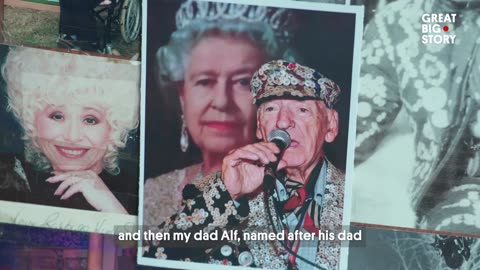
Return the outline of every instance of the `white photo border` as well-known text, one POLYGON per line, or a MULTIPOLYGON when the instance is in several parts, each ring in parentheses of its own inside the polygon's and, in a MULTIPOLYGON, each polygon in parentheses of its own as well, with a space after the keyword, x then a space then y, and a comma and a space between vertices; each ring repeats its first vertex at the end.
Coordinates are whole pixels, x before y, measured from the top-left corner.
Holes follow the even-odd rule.
MULTIPOLYGON (((0 200, 0 223, 21 225, 28 226, 52 229, 57 229, 84 232, 93 233, 110 234, 112 235, 118 233, 118 227, 132 228, 137 226, 137 215, 110 213, 101 212, 92 210, 86 210, 60 207, 20 202, 0 200)), ((123 59, 95 56, 82 53, 74 53, 61 51, 57 51, 46 48, 31 48, 40 51, 51 51, 61 54, 75 54, 84 57, 94 57, 98 58, 100 62, 113 60, 125 64, 130 64, 134 66, 140 66, 141 62, 123 59)), ((7 44, 0 44, 0 46, 8 46, 9 48, 22 46, 7 44)))
MULTIPOLYGON (((351 81, 349 123, 348 132, 346 162, 344 200, 343 219, 342 223, 349 226, 351 213, 353 178, 357 107, 359 82, 361 59, 361 50, 363 34, 364 6, 351 5, 349 0, 344 4, 336 4, 283 0, 263 0, 260 2, 253 0, 211 0, 208 2, 218 2, 273 7, 339 13, 355 14, 355 25, 351 81)), ((140 146, 139 201, 138 225, 140 229, 143 224, 144 185, 145 163, 145 122, 146 88, 146 76, 147 60, 142 60, 141 85, 140 146)), ((143 257, 143 253, 142 240, 138 241, 137 260, 137 264, 145 266, 166 267, 177 269, 188 269, 201 270, 205 269, 205 263, 176 261, 177 260, 163 260, 143 257)), ((147 51, 147 20, 148 0, 144 0, 142 4, 142 51, 145 55, 147 51)), ((342 247, 340 256, 339 267, 340 270, 346 270, 348 266, 348 247, 342 247)), ((212 265, 208 265, 209 269, 252 269, 251 267, 212 265)))

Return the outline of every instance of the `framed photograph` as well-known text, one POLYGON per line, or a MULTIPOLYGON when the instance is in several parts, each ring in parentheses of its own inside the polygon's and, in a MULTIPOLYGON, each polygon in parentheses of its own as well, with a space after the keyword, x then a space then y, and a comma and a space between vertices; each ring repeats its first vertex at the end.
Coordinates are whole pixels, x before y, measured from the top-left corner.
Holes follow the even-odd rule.
POLYGON ((3 268, 16 269, 75 269, 80 270, 96 268, 99 269, 114 270, 121 269, 130 270, 137 269, 136 262, 136 249, 135 245, 125 246, 119 246, 115 235, 42 228, 1 223, 0 228, 1 233, 0 240, 0 260, 3 268))
MULTIPOLYGON (((302 269, 340 269, 340 256, 347 256, 347 250, 340 247, 342 228, 349 225, 350 193, 352 173, 360 51, 363 28, 363 7, 356 6, 288 1, 264 1, 260 4, 252 1, 161 1, 144 1, 142 89, 140 196, 139 224, 143 230, 144 240, 139 248, 138 264, 174 268, 204 269, 206 263, 226 267, 230 265, 282 269, 292 266, 302 269), (292 228, 290 232, 306 233, 307 226, 315 236, 312 241, 293 241, 287 247, 279 234, 269 240, 249 240, 244 237, 256 237, 257 231, 268 235, 289 222, 272 226, 266 214, 270 212, 262 200, 262 188, 235 197, 228 186, 228 178, 222 179, 222 168, 235 152, 265 144, 272 130, 266 128, 268 120, 262 111, 270 102, 301 106, 312 103, 312 110, 297 108, 298 112, 313 114, 302 120, 295 115, 288 121, 274 124, 291 138, 278 164, 285 167, 274 174, 277 180, 273 197, 264 196, 270 201, 281 196, 278 187, 288 185, 289 173, 297 164, 308 164, 311 183, 326 183, 319 195, 327 201, 317 201, 308 209, 318 209, 298 219, 289 213, 289 217, 305 225, 298 230, 292 228), (309 144, 299 130, 320 131, 309 144), (277 80, 264 77, 270 71, 297 79, 277 80), (330 241, 318 241, 318 236, 329 229, 334 239, 330 241), (304 217, 309 220, 317 225, 306 225, 304 217), (312 119, 326 119, 321 124, 312 119), (297 93, 291 85, 298 85, 297 93)), ((269 166, 265 160, 257 168, 264 175, 263 168, 269 166)), ((313 184, 304 190, 313 192, 313 184)), ((287 191, 291 198, 294 189, 287 191)), ((254 162, 242 163, 250 167, 254 162)), ((272 212, 278 222, 278 213, 272 212)))
POLYGON ((479 149, 480 128, 476 92, 480 75, 477 60, 479 30, 473 20, 458 20, 474 8, 467 3, 455 3, 455 13, 447 6, 437 1, 398 0, 394 1, 379 1, 376 11, 369 21, 363 38, 362 61, 358 109, 355 160, 354 202, 352 210, 352 221, 364 223, 433 231, 440 233, 479 234, 480 185, 477 180, 480 175, 479 149))
POLYGON ((138 201, 138 148, 140 63, 113 59, 24 47, 0 45, 2 67, 0 115, 1 129, 0 153, 1 157, 0 222, 51 228, 106 233, 113 233, 116 225, 135 225, 138 201))
POLYGON ((430 231, 399 228, 394 227, 363 224, 356 224, 352 227, 352 231, 362 231, 364 236, 364 242, 360 245, 350 245, 349 252, 349 265, 348 269, 357 270, 368 268, 373 270, 388 269, 402 270, 411 269, 440 269, 444 270, 457 269, 477 269, 480 265, 480 257, 479 253, 480 239, 473 235, 462 235, 449 233, 441 234, 430 231))

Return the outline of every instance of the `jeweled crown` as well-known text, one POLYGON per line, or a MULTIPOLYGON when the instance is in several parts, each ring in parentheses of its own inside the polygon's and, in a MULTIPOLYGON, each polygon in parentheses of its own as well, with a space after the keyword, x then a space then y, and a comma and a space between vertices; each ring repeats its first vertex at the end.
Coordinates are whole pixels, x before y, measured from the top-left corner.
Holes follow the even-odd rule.
POLYGON ((258 23, 262 22, 270 26, 277 37, 287 42, 291 40, 294 26, 294 17, 292 12, 286 9, 269 7, 228 3, 193 0, 187 0, 179 9, 176 14, 176 25, 178 30, 183 29, 194 23, 202 20, 213 22, 219 20, 236 20, 251 23, 258 23))

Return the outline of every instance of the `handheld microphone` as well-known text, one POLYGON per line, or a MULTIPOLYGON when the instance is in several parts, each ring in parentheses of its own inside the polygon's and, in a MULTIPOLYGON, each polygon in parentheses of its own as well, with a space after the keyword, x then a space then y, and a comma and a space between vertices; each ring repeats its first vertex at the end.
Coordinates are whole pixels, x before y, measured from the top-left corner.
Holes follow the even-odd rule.
MULTIPOLYGON (((270 196, 272 196, 273 191, 275 188, 276 175, 275 173, 277 169, 280 160, 286 148, 290 147, 291 140, 290 135, 284 130, 280 129, 276 129, 271 131, 268 135, 268 141, 276 144, 280 151, 276 156, 278 161, 269 163, 265 168, 265 172, 263 181, 264 201, 265 206, 269 221, 272 226, 274 233, 278 233, 272 215, 268 200, 270 196)), ((312 266, 313 266, 319 269, 325 270, 327 269, 301 256, 294 251, 283 241, 279 241, 282 246, 291 254, 296 256, 296 258, 301 260, 312 266)), ((279 213, 277 207, 274 207, 275 212, 277 217, 277 221, 280 221, 284 219, 283 213, 279 213)), ((289 263, 289 269, 292 267, 289 263)))
POLYGON ((280 150, 279 154, 276 154, 277 160, 276 162, 272 162, 265 167, 265 172, 263 182, 264 191, 269 193, 273 190, 275 183, 276 177, 275 173, 277 169, 278 164, 282 156, 285 149, 290 145, 291 141, 290 135, 284 130, 280 129, 276 129, 271 131, 268 135, 268 141, 275 143, 280 150))

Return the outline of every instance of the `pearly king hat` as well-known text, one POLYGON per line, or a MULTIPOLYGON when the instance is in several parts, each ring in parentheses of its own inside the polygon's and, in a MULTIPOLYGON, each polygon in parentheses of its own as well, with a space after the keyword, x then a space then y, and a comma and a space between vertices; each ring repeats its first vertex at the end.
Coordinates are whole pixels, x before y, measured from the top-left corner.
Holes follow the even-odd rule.
POLYGON ((253 103, 259 105, 268 100, 279 98, 289 98, 301 100, 313 99, 314 100, 322 100, 328 108, 332 108, 337 101, 341 91, 339 86, 334 82, 327 78, 317 71, 313 69, 294 62, 289 62, 282 60, 275 60, 262 65, 254 74, 251 81, 251 91, 254 98, 253 103))

